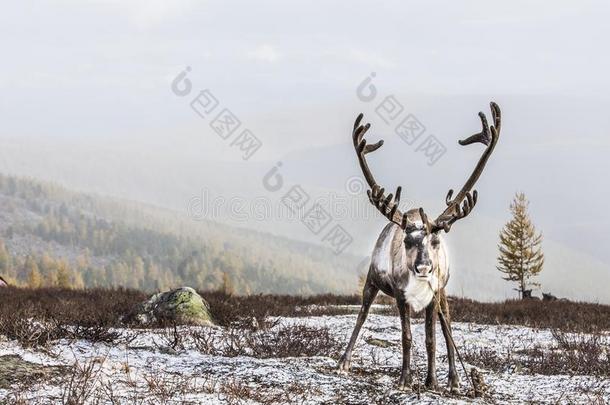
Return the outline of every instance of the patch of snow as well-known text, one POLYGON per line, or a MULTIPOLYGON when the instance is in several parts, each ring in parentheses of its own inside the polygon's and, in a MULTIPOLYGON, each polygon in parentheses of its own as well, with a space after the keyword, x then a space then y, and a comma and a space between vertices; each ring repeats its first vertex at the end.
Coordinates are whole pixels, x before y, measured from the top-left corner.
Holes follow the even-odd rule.
MULTIPOLYGON (((262 359, 243 356, 231 357, 207 355, 198 351, 191 340, 185 340, 183 349, 176 352, 163 349, 168 344, 165 330, 121 330, 125 342, 115 345, 82 341, 59 341, 46 352, 23 348, 13 341, 0 341, 0 355, 18 355, 30 362, 49 366, 95 363, 96 390, 115 397, 127 402, 139 395, 146 403, 158 402, 153 395, 156 378, 174 388, 170 394, 172 401, 209 404, 222 403, 227 399, 222 387, 238 384, 242 387, 276 394, 279 402, 289 402, 289 396, 281 397, 291 387, 301 387, 298 401, 307 404, 334 403, 397 403, 452 404, 485 403, 485 400, 427 392, 403 392, 395 390, 402 359, 399 318, 370 314, 364 326, 352 356, 352 372, 347 375, 335 374, 337 358, 317 357, 262 359), (365 343, 371 339, 383 340, 391 343, 387 348, 365 343)), ((559 375, 534 375, 516 370, 497 372, 480 369, 491 392, 491 401, 505 403, 589 403, 593 400, 585 392, 594 387, 606 401, 610 401, 610 381, 594 377, 559 375)), ((550 330, 518 326, 453 323, 453 332, 458 348, 485 348, 499 354, 510 350, 514 353, 537 345, 550 346, 555 342, 550 330)), ((300 324, 315 327, 327 327, 332 335, 346 344, 356 321, 356 315, 294 318, 281 318, 277 327, 300 324)), ((32 402, 57 403, 65 388, 52 381, 42 381, 21 392, 17 386, 12 390, 0 390, 0 402, 18 395, 32 402)), ((412 323, 414 383, 424 384, 426 367, 425 332, 422 320, 414 319, 412 323)), ((437 375, 441 386, 446 382, 448 372, 443 335, 437 325, 437 375)), ((215 336, 222 337, 228 330, 218 327, 205 329, 215 336)), ((468 383, 458 363, 462 389, 468 388, 468 383)), ((104 404, 104 395, 100 394, 98 400, 104 404)), ((258 403, 251 399, 247 403, 258 403)), ((466 364, 468 370, 473 366, 466 364)))

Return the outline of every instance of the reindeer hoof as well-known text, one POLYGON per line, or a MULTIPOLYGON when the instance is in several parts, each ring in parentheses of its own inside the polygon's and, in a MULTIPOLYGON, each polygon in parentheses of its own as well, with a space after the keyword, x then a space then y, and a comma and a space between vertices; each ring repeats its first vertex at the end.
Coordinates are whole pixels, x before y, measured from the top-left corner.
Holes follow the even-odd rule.
POLYGON ((342 375, 346 375, 350 371, 351 365, 351 361, 346 359, 342 357, 339 362, 336 371, 336 373, 342 375))
POLYGON ((426 380, 425 385, 426 389, 430 391, 439 391, 438 383, 436 378, 434 377, 428 376, 426 380))
POLYGON ((459 378, 450 376, 449 378, 447 387, 451 394, 459 394, 460 392, 460 387, 459 378))
POLYGON ((397 389, 401 391, 411 391, 412 389, 412 378, 410 374, 401 374, 401 376, 398 384, 397 389))
POLYGON ((397 387, 397 390, 405 392, 409 392, 412 391, 412 388, 410 383, 399 383, 397 387))

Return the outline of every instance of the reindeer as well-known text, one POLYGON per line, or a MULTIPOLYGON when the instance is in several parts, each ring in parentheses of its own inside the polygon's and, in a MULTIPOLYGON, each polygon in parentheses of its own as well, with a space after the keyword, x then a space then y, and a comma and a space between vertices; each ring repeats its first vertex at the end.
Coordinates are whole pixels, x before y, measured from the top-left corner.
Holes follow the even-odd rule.
POLYGON ((384 188, 380 187, 372 175, 365 156, 383 146, 383 140, 369 145, 364 137, 371 124, 360 125, 363 115, 357 116, 352 135, 354 145, 362 172, 370 188, 367 192, 370 202, 390 221, 384 228, 376 242, 363 292, 362 305, 353 331, 345 352, 339 361, 338 371, 344 373, 349 372, 352 352, 362 326, 366 319, 369 309, 379 290, 396 299, 402 330, 402 348, 403 352, 402 367, 398 388, 402 390, 409 390, 413 379, 409 362, 412 339, 410 324, 410 308, 417 312, 425 308, 425 321, 427 365, 426 389, 438 390, 435 360, 435 319, 438 311, 443 335, 446 343, 449 366, 448 385, 453 392, 459 390, 459 380, 455 363, 455 349, 452 343, 449 310, 445 289, 449 278, 449 256, 440 231, 448 233, 454 223, 470 214, 477 201, 477 190, 471 191, 483 170, 498 141, 501 123, 501 114, 498 104, 490 103, 494 125, 489 126, 485 114, 479 113, 482 125, 482 131, 458 142, 462 146, 482 142, 486 147, 473 172, 457 195, 453 198, 453 190, 449 190, 446 199, 446 209, 434 220, 429 219, 422 208, 409 210, 403 214, 399 209, 401 186, 398 187, 394 196, 390 193, 386 197, 384 188))

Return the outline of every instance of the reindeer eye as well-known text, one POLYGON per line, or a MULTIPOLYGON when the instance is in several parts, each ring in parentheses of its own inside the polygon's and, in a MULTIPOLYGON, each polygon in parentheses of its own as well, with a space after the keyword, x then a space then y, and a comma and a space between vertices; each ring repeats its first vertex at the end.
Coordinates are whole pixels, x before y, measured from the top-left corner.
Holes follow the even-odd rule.
POLYGON ((440 240, 435 234, 432 238, 431 243, 432 247, 434 248, 438 248, 440 245, 440 240))
POLYGON ((409 246, 413 246, 417 244, 417 238, 411 233, 407 233, 405 238, 404 241, 405 245, 409 246))

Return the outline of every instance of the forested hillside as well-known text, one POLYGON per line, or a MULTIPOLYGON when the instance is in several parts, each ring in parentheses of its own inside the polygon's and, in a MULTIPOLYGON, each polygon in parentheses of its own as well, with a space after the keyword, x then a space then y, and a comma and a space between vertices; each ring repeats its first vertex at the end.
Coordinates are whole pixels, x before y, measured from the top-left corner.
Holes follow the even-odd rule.
POLYGON ((336 256, 328 249, 267 234, 227 226, 213 222, 191 220, 183 214, 138 203, 73 192, 56 185, 33 180, 0 175, 0 273, 9 283, 34 286, 53 285, 81 287, 106 286, 123 286, 148 290, 164 289, 179 285, 187 285, 203 289, 225 288, 240 293, 276 292, 305 294, 327 292, 352 293, 357 285, 357 258, 346 254, 336 256))

